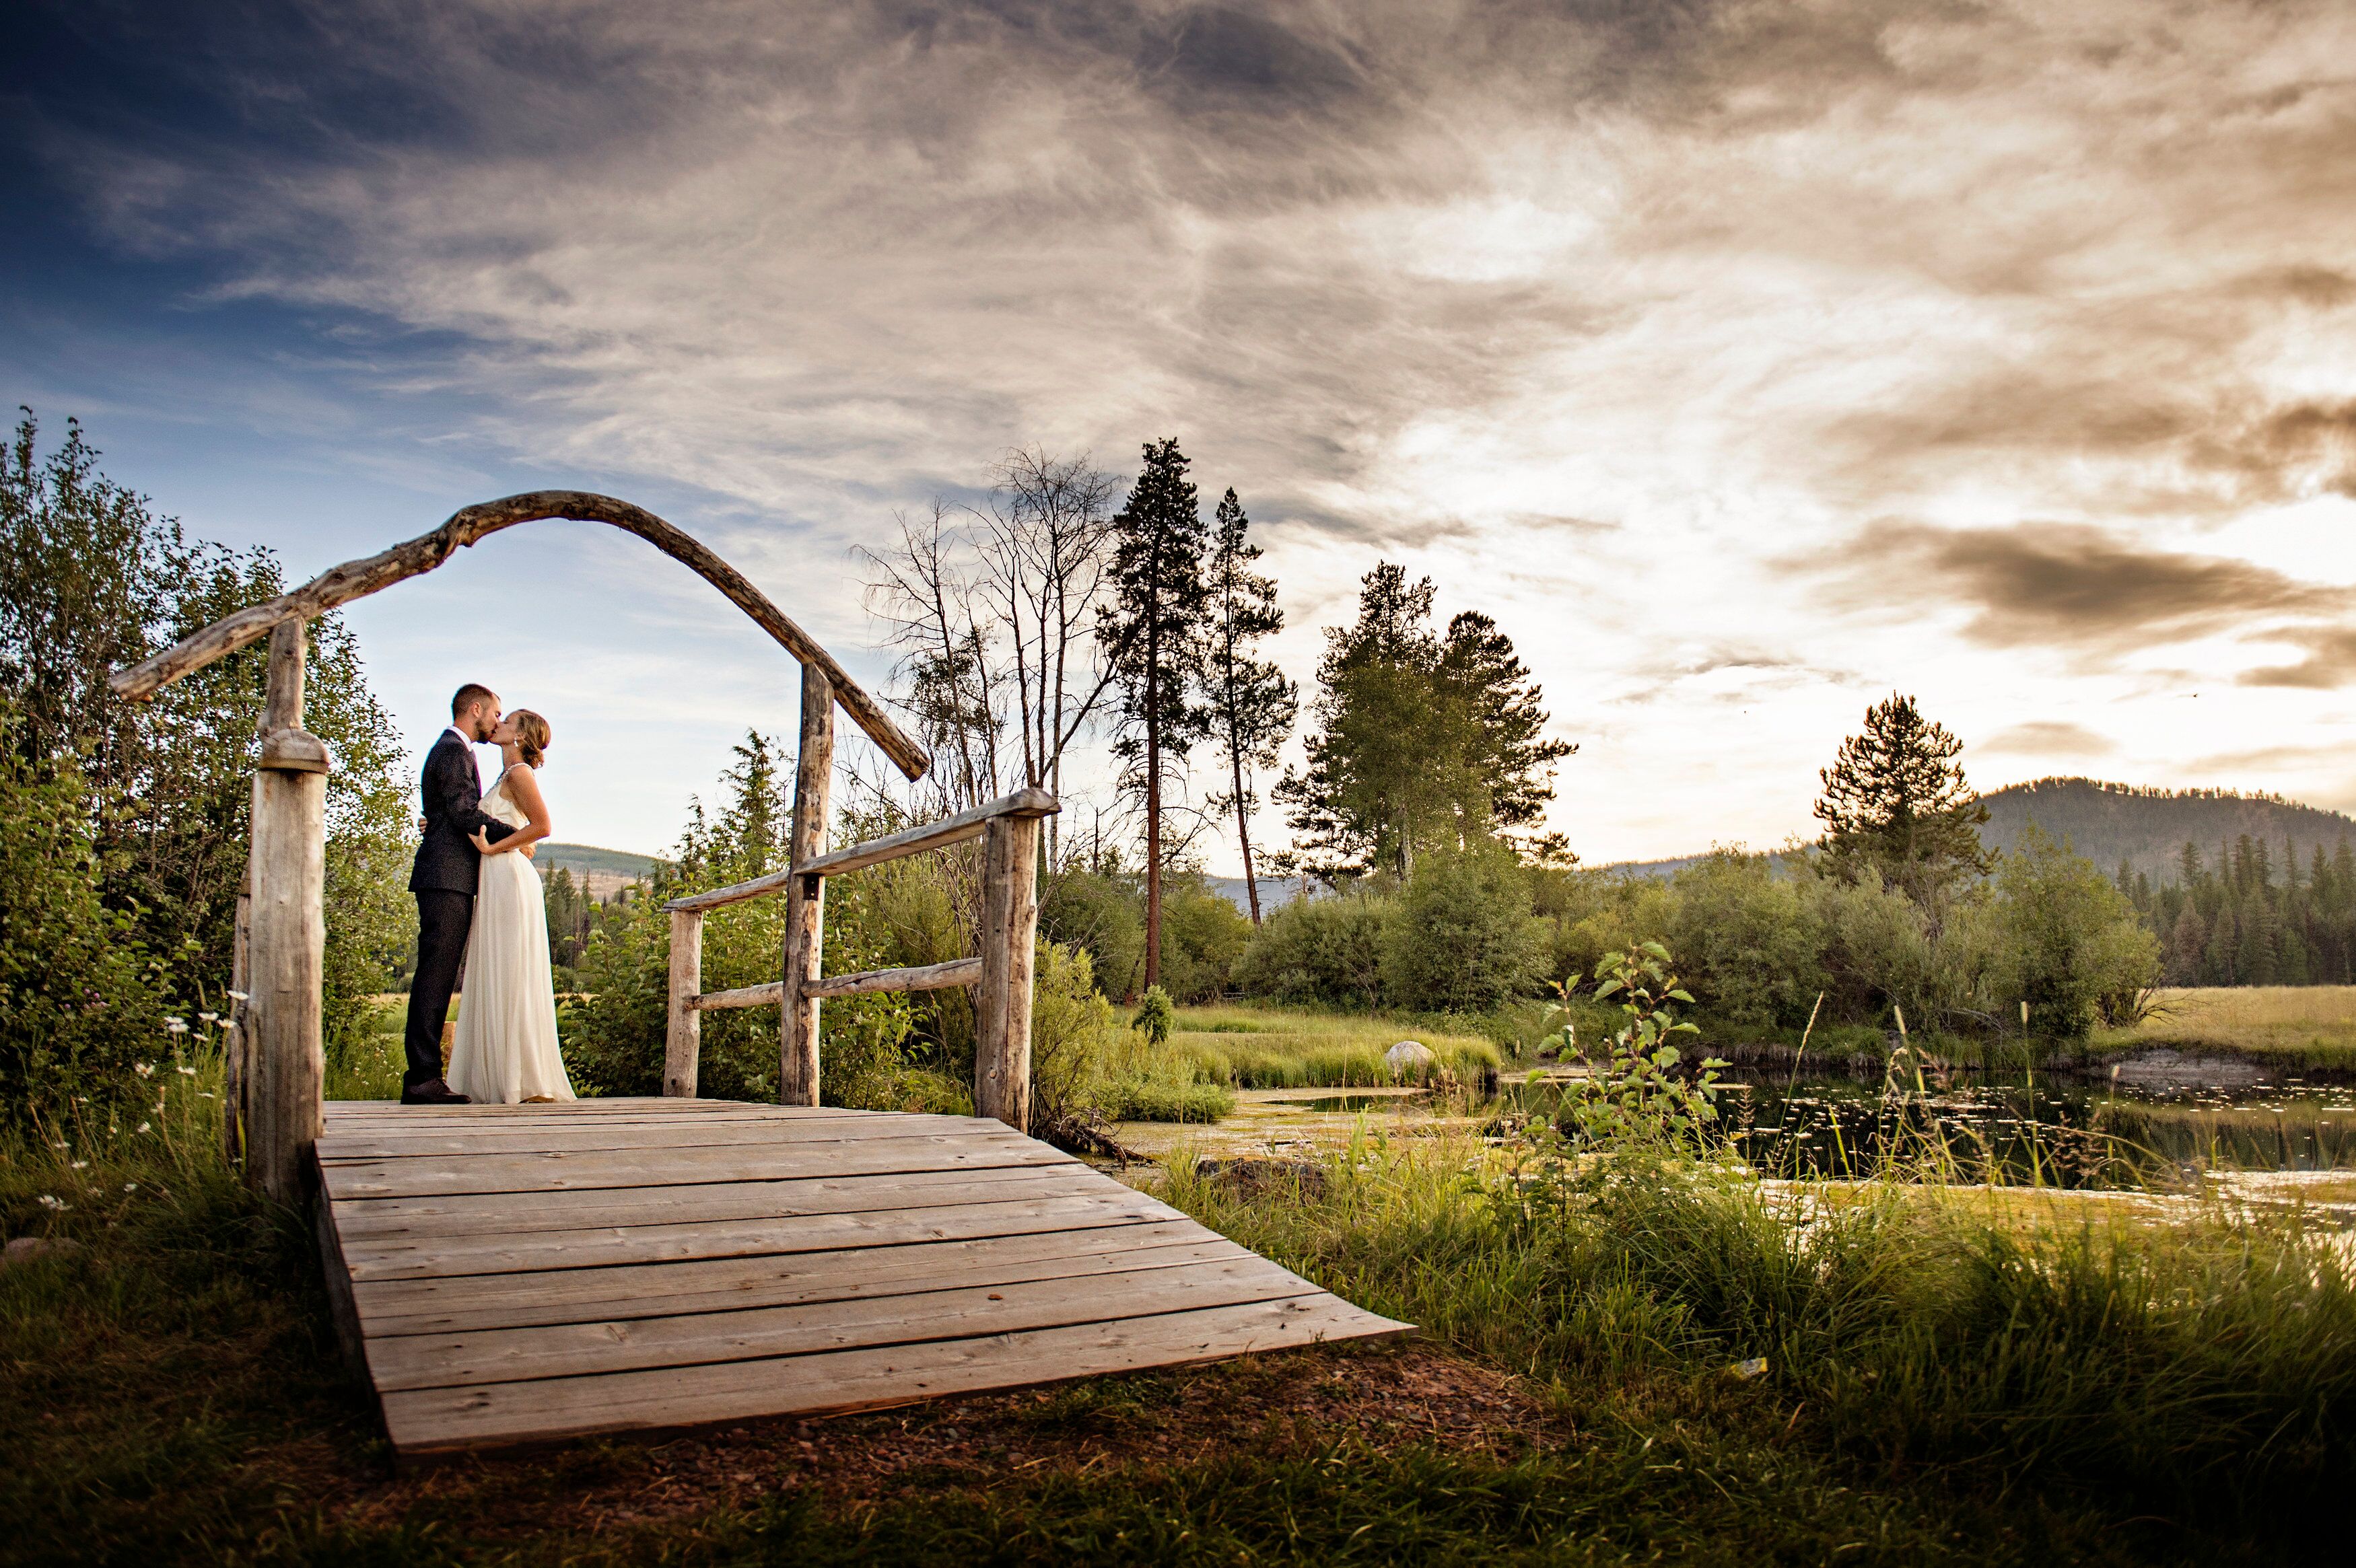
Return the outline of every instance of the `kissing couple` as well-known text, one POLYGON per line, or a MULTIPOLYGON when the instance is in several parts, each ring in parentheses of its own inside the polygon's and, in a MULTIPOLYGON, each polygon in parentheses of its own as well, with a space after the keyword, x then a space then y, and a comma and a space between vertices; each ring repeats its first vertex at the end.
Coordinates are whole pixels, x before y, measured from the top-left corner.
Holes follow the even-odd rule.
POLYGON ((422 773, 423 834, 409 885, 419 904, 419 946, 406 1022, 402 1104, 529 1104, 575 1100, 560 1055, 542 885, 531 859, 534 845, 551 837, 552 820, 536 776, 552 735, 546 720, 525 709, 502 716, 500 698, 484 686, 462 685, 452 699, 452 722, 429 751, 422 773), (464 960, 466 976, 446 1083, 441 1056, 442 1024, 464 960), (507 765, 486 795, 469 743, 498 744, 507 765))

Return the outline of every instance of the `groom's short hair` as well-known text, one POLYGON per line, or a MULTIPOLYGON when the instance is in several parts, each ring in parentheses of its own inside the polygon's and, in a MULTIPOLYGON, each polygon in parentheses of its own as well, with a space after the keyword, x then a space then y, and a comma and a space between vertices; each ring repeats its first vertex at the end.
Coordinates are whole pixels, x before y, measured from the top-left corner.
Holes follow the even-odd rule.
POLYGON ((497 694, 487 688, 477 683, 468 683, 458 688, 452 699, 451 710, 454 719, 460 715, 478 700, 497 700, 497 694))

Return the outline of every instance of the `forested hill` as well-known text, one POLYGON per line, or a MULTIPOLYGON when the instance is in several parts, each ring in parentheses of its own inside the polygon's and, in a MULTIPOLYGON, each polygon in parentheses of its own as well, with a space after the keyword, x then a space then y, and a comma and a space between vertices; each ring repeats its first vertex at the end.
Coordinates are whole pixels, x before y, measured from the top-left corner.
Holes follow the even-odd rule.
POLYGON ((2108 873, 2124 859, 2133 870, 2147 874, 2155 885, 2177 880, 2182 846, 2189 841, 2200 846, 2204 861, 2215 865, 2221 843, 2231 844, 2244 835, 2265 843, 2278 856, 2286 838, 2297 844, 2302 868, 2318 844, 2332 851, 2345 835, 2356 839, 2356 817, 2274 797, 2211 790, 2171 792, 2074 777, 2043 779, 2006 787, 1983 796, 1991 815, 1981 837, 1989 847, 2010 850, 2030 821, 2051 836, 2068 837, 2075 850, 2108 873))

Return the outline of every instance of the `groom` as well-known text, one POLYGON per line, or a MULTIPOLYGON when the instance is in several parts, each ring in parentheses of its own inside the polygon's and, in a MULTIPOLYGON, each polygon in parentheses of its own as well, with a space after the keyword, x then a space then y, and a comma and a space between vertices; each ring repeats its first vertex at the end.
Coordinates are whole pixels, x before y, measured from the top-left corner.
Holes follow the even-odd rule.
POLYGON ((487 741, 501 718, 500 699, 487 688, 471 683, 461 687, 452 699, 453 722, 429 751, 422 773, 424 827, 409 886, 419 904, 419 956, 410 997, 405 1036, 404 1104, 465 1104, 471 1102, 444 1083, 441 1051, 444 1021, 470 933, 482 857, 469 837, 479 827, 495 843, 515 831, 480 810, 481 783, 469 743, 487 741))

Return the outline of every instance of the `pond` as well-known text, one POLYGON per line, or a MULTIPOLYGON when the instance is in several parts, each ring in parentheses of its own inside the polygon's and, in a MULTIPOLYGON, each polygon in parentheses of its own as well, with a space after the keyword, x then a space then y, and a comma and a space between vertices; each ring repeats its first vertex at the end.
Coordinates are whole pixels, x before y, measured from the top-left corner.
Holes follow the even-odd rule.
MULTIPOLYGON (((1944 1166, 1954 1179, 2091 1189, 2176 1187, 2205 1171, 2356 1172, 2356 1085, 2267 1073, 2243 1062, 2167 1060, 2125 1062, 2110 1075, 2094 1078, 1952 1070, 1921 1081, 1733 1070, 1718 1100, 1724 1125, 1749 1162, 1764 1174, 1783 1177, 1869 1175, 1892 1157, 1944 1166)), ((1496 1096, 1430 1095, 1409 1088, 1245 1093, 1232 1115, 1215 1127, 1123 1126, 1124 1141, 1144 1151, 1182 1143, 1210 1152, 1299 1153, 1344 1141, 1360 1125, 1404 1136, 1445 1129, 1495 1132, 1500 1111, 1552 1112, 1570 1082, 1560 1073, 1526 1083, 1509 1072, 1496 1096)))

